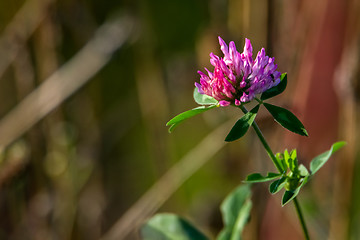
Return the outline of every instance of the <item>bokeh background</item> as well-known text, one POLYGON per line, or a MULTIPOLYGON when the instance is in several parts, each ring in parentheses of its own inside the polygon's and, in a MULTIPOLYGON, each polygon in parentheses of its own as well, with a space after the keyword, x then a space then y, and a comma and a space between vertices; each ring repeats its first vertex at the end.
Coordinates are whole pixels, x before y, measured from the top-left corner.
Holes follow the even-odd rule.
MULTIPOLYGON (((265 110, 261 109, 257 120, 274 151, 297 148, 300 161, 307 166, 312 158, 326 150, 337 140, 347 140, 347 146, 335 155, 305 188, 299 197, 313 239, 360 239, 360 190, 358 138, 359 104, 360 2, 356 0, 268 0, 154 0, 121 1, 109 0, 1 0, 0 8, 0 239, 87 239, 139 239, 139 226, 156 212, 171 212, 179 214, 195 224, 208 235, 213 237, 223 228, 219 207, 222 200, 251 172, 265 172, 275 170, 251 129, 241 140, 226 145, 223 140, 232 125, 241 115, 240 111, 229 108, 216 109, 187 121, 171 134, 167 132, 166 122, 174 115, 197 106, 192 98, 194 84, 199 78, 197 71, 210 66, 209 53, 221 54, 216 36, 221 36, 227 42, 234 40, 239 50, 243 49, 244 37, 251 39, 255 52, 265 47, 268 55, 275 56, 279 71, 288 73, 288 87, 284 94, 271 100, 275 104, 291 109, 303 122, 309 133, 309 138, 299 137, 287 132, 274 122, 265 110)), ((295 210, 291 204, 281 208, 281 194, 270 196, 265 183, 253 186, 253 207, 251 219, 245 230, 244 239, 303 239, 295 210)))

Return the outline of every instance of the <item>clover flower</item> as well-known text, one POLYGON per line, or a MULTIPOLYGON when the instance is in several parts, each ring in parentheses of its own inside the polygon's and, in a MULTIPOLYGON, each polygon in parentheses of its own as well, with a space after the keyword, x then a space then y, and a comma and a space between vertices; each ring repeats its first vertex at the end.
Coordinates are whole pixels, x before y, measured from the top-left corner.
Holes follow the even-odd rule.
POLYGON ((219 44, 224 55, 223 59, 210 52, 210 62, 214 67, 214 71, 212 72, 205 68, 207 74, 200 71, 197 72, 200 74, 200 83, 195 82, 195 86, 197 87, 200 94, 205 94, 214 98, 219 101, 220 106, 227 106, 231 104, 238 106, 254 99, 256 94, 260 94, 273 87, 279 84, 281 73, 276 70, 277 66, 274 62, 274 58, 271 58, 265 54, 265 49, 263 48, 258 53, 254 61, 252 55, 253 48, 249 39, 245 39, 245 44, 243 52, 239 53, 236 49, 235 43, 231 41, 228 46, 219 35, 219 44))

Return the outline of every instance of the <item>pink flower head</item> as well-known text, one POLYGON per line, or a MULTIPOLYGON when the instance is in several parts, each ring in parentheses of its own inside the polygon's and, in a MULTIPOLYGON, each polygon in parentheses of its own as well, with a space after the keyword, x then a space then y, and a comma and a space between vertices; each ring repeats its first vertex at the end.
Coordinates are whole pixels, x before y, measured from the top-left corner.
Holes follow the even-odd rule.
POLYGON ((243 103, 248 102, 254 99, 256 94, 260 94, 280 83, 280 72, 276 71, 277 66, 274 62, 274 58, 267 57, 263 47, 258 53, 254 61, 252 55, 253 48, 249 39, 245 39, 245 45, 242 53, 239 53, 236 49, 235 43, 231 41, 228 46, 221 37, 218 37, 221 51, 222 51, 225 57, 221 58, 210 52, 210 62, 214 67, 214 71, 212 72, 205 68, 207 74, 200 71, 198 71, 200 78, 200 84, 196 82, 195 85, 198 89, 199 93, 208 95, 219 101, 220 106, 227 106, 231 104, 240 105, 243 103))

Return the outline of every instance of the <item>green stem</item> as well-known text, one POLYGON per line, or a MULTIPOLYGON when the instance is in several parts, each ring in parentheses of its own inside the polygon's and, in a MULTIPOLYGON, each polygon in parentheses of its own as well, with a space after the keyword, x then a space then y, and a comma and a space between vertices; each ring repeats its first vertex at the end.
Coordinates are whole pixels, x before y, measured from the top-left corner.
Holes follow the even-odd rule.
MULTIPOLYGON (((279 173, 283 173, 283 170, 276 158, 260 129, 255 121, 252 124, 252 126, 260 140, 264 147, 267 153, 271 159, 273 163, 279 172, 279 173)), ((308 240, 310 239, 303 215, 299 204, 296 197, 293 200, 303 231, 305 236, 305 239, 308 240)), ((242 105, 238 106, 243 112, 245 114, 249 111, 242 105)))
POLYGON ((307 229, 306 225, 301 209, 296 197, 293 199, 296 210, 297 213, 302 227, 303 233, 304 231, 305 238, 306 240, 310 240, 309 234, 307 229))
MULTIPOLYGON (((260 129, 255 121, 252 124, 252 126, 260 140, 273 163, 279 172, 279 173, 283 173, 283 170, 276 158, 270 147, 267 142, 260 129)), ((242 105, 239 105, 240 109, 242 110, 245 115, 248 111, 243 105, 242 105)))

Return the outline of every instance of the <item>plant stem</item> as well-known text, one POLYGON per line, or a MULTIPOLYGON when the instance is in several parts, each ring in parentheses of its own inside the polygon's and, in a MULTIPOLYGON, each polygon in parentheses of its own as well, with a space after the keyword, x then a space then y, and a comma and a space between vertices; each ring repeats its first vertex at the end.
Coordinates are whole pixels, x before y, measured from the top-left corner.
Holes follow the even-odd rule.
MULTIPOLYGON (((256 122, 254 121, 252 124, 252 126, 260 140, 264 147, 267 153, 271 159, 275 166, 279 172, 280 173, 285 173, 282 171, 284 171, 280 165, 271 149, 256 122)), ((296 197, 293 200, 298 215, 305 237, 306 240, 310 240, 308 232, 303 215, 299 204, 296 197)), ((238 106, 243 112, 245 114, 249 111, 242 105, 238 106)))
MULTIPOLYGON (((255 121, 251 124, 264 147, 266 151, 271 159, 273 163, 279 172, 279 173, 283 173, 283 170, 276 158, 270 147, 267 142, 260 129, 255 121)), ((248 111, 248 110, 242 105, 239 105, 240 109, 242 110, 245 115, 248 111)))
POLYGON ((305 238, 306 240, 310 240, 309 234, 307 229, 306 225, 301 209, 296 197, 293 199, 296 210, 302 227, 303 233, 304 231, 305 238))

